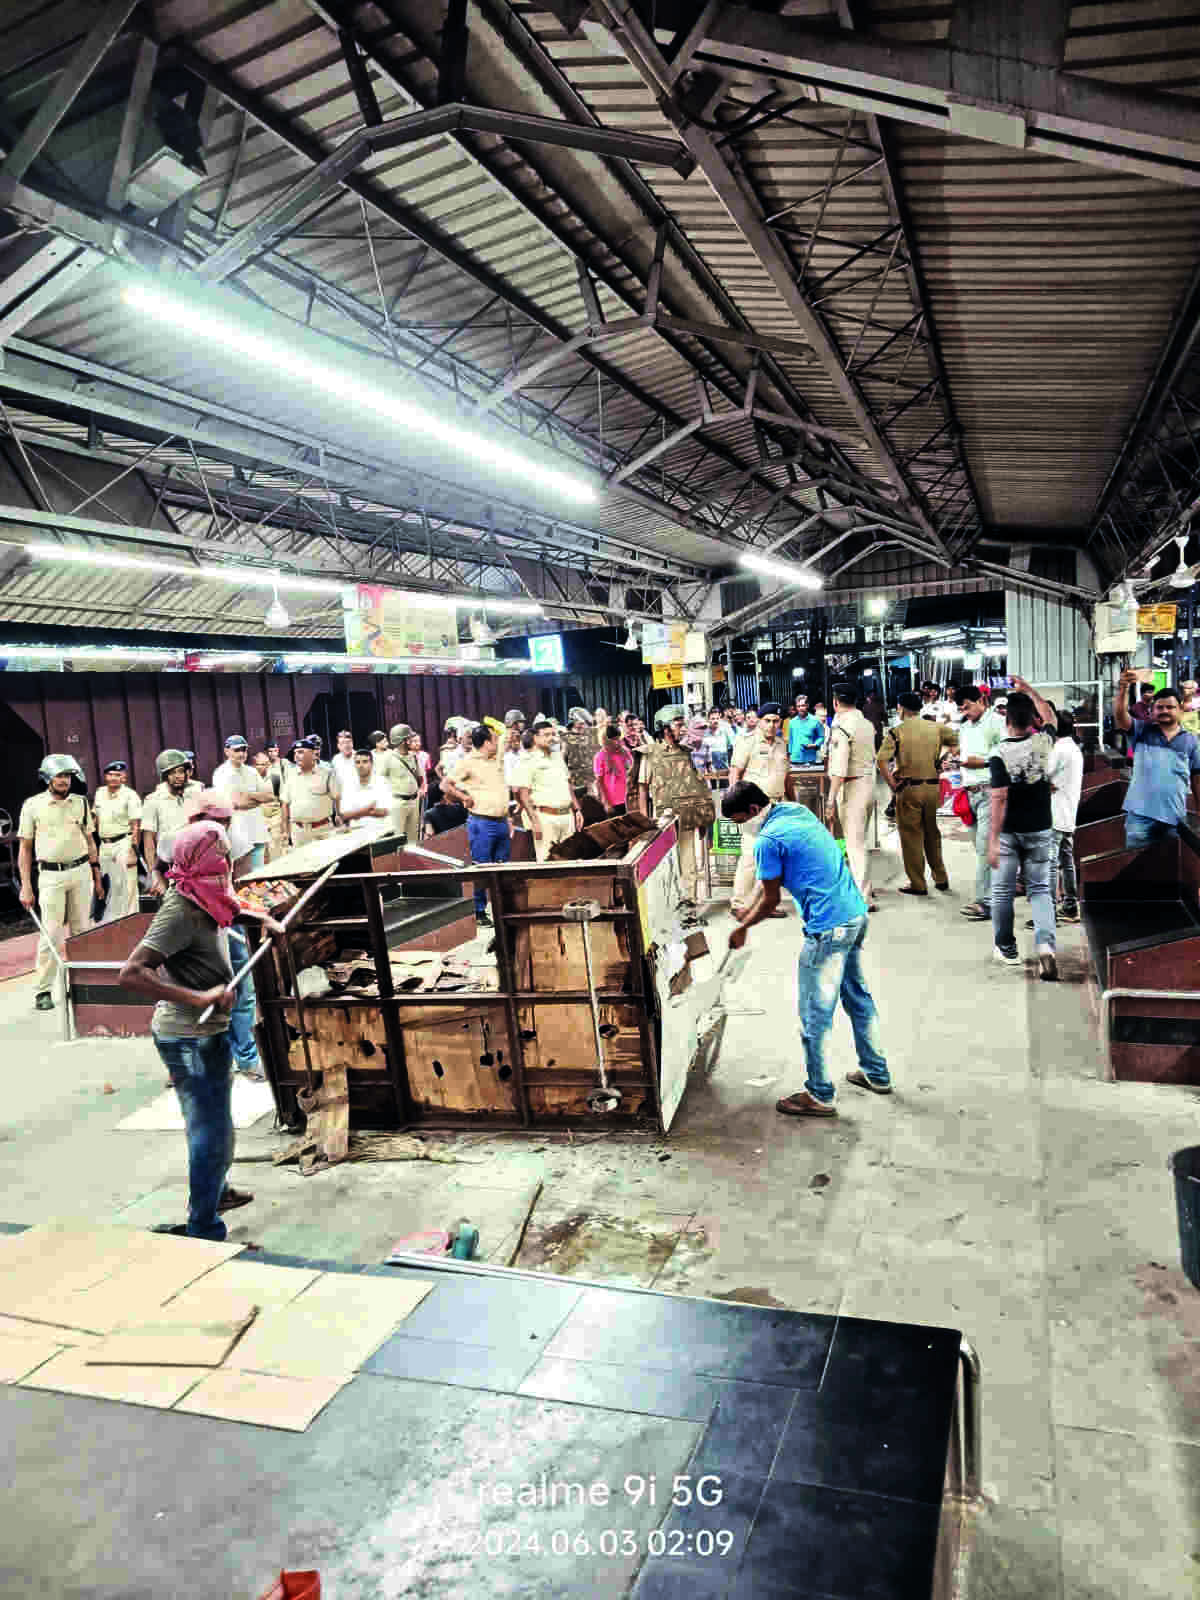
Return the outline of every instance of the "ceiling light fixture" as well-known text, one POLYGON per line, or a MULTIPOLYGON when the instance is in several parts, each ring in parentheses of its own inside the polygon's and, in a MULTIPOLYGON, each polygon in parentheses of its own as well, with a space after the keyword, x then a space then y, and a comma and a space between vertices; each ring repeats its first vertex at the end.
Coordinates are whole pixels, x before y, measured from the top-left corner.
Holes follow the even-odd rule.
POLYGON ((803 567, 774 561, 751 553, 743 553, 739 559, 740 565, 760 574, 777 578, 789 586, 819 589, 823 587, 823 578, 819 573, 803 567))
POLYGON ((256 332, 246 324, 216 312, 207 304, 187 301, 164 292, 141 278, 130 278, 122 292, 123 302, 174 332, 194 338, 208 348, 221 347, 271 373, 338 403, 350 416, 369 412, 384 422, 430 438, 485 468, 492 468, 580 503, 596 502, 597 489, 583 478, 548 466, 481 433, 468 430, 429 409, 370 382, 361 381, 339 367, 311 358, 300 350, 256 332))
POLYGON ((285 629, 290 626, 290 616, 280 601, 277 589, 273 591, 273 598, 265 614, 264 621, 268 627, 285 629))

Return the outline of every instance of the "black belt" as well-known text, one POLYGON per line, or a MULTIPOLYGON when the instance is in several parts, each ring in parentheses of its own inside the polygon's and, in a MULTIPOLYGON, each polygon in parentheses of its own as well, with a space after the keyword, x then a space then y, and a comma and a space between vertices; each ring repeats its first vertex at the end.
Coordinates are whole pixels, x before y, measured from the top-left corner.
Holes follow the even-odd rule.
POLYGON ((39 860, 38 867, 40 871, 64 871, 71 870, 87 862, 89 858, 85 855, 73 861, 64 863, 55 863, 39 860))
POLYGON ((108 843, 117 842, 121 840, 130 838, 130 833, 127 831, 119 835, 107 836, 100 836, 100 843, 108 843))
POLYGON ((904 778, 899 780, 901 786, 924 785, 940 783, 940 779, 936 778, 926 779, 904 778))

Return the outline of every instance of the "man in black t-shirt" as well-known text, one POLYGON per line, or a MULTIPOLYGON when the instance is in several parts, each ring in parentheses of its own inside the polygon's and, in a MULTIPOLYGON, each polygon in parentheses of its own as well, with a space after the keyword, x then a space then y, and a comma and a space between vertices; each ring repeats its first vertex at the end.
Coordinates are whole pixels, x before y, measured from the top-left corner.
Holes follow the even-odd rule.
POLYGON ((424 820, 425 824, 424 836, 428 838, 457 827, 466 825, 469 813, 461 803, 444 800, 426 809, 424 820))
POLYGON ((1017 691, 1009 695, 1006 713, 1008 737, 992 751, 989 762, 991 800, 988 860, 993 870, 991 905, 995 960, 1009 967, 1022 966, 1014 934, 1013 899, 1018 869, 1022 869, 1033 916, 1040 978, 1053 981, 1057 976, 1054 905, 1051 889, 1051 863, 1053 847, 1051 788, 1047 768, 1054 744, 1056 717, 1052 707, 1021 679, 1013 679, 1017 691), (1042 719, 1043 731, 1033 728, 1035 712, 1042 719))

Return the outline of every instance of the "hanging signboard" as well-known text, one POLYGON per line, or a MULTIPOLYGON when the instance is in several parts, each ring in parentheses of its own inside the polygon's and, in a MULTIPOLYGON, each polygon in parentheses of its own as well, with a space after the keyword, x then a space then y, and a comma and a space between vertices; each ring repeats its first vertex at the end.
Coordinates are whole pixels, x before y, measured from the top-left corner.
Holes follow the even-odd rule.
POLYGON ((652 686, 656 689, 664 689, 683 688, 683 668, 682 663, 664 666, 656 665, 652 667, 652 686))
POLYGON ((685 622, 669 623, 646 622, 642 626, 642 646, 643 664, 654 665, 682 664, 685 658, 685 646, 689 630, 685 622))
POLYGON ((1177 605, 1172 603, 1164 603, 1137 607, 1137 633, 1145 635, 1175 635, 1177 620, 1177 605))
POLYGON ((384 585, 360 585, 347 591, 342 604, 347 654, 382 658, 422 656, 458 659, 457 611, 454 603, 434 596, 420 598, 384 585))

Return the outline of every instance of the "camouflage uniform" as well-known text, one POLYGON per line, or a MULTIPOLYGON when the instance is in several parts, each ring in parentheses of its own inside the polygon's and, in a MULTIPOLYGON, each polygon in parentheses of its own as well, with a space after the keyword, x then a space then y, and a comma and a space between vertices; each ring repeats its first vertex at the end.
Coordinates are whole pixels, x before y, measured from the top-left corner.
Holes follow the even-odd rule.
POLYGON ((577 795, 589 791, 594 780, 593 766, 596 748, 592 729, 586 728, 565 734, 562 741, 562 753, 567 765, 571 786, 577 795))
POLYGON ((652 809, 657 812, 672 811, 677 817, 679 859, 685 904, 695 904, 698 893, 698 866, 696 850, 696 830, 711 828, 715 817, 715 807, 708 783, 696 770, 689 751, 682 747, 669 745, 665 740, 654 745, 646 752, 641 779, 648 789, 652 809))

